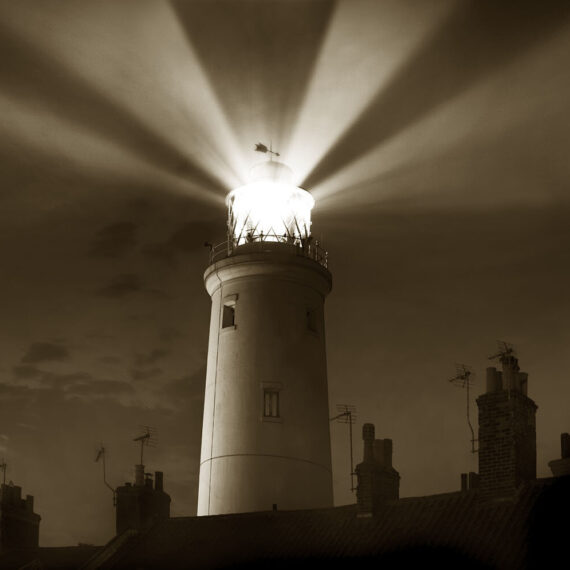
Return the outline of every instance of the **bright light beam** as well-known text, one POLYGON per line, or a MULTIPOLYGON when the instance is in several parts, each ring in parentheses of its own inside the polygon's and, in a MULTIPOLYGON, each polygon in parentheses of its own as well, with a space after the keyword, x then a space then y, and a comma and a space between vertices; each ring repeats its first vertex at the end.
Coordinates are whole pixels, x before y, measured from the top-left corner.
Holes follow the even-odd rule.
POLYGON ((446 15, 451 5, 449 1, 436 3, 391 1, 379 3, 375 0, 352 0, 339 3, 333 16, 288 150, 283 153, 298 175, 298 183, 302 182, 321 159, 352 125, 375 95, 386 85, 409 56, 446 15))
MULTIPOLYGON (((78 88, 93 90, 92 102, 107 100, 112 103, 101 106, 102 113, 112 104, 119 120, 119 110, 123 109, 127 122, 137 121, 141 126, 138 130, 148 137, 154 134, 157 151, 164 146, 165 152, 157 156, 157 164, 171 175, 187 180, 192 169, 183 168, 183 162, 196 165, 229 189, 244 179, 240 164, 231 163, 238 154, 234 139, 212 90, 169 4, 165 3, 144 3, 144 9, 134 11, 124 3, 57 4, 51 11, 35 11, 32 6, 19 3, 5 9, 6 22, 31 43, 41 36, 41 52, 62 67, 65 77, 77 77, 78 88), (129 27, 126 34, 122 21, 136 18, 136 24, 129 27), (157 41, 148 41, 155 36, 157 41)), ((93 108, 89 112, 96 113, 99 109, 93 108)))
MULTIPOLYGON (((569 47, 568 27, 549 41, 507 67, 498 70, 451 100, 435 108, 424 117, 338 171, 311 190, 321 210, 378 204, 392 199, 405 200, 413 199, 414 203, 461 208, 488 207, 498 201, 495 184, 483 181, 494 175, 492 170, 483 172, 475 166, 483 161, 492 161, 494 148, 509 147, 515 161, 519 153, 533 157, 541 152, 530 134, 546 130, 552 139, 543 159, 548 161, 550 175, 556 180, 567 179, 567 161, 563 152, 553 154, 552 147, 556 148, 556 132, 563 138, 565 129, 555 117, 563 116, 567 107, 568 89, 562 89, 556 71, 569 47), (439 169, 437 188, 429 179, 429 174, 439 169), (461 166, 466 156, 472 163, 471 171, 461 166), (516 137, 514 132, 525 132, 530 136, 516 137), (456 170, 459 162, 462 175, 456 170)), ((536 194, 536 181, 524 175, 526 161, 522 161, 506 181, 502 182, 501 199, 513 204, 538 205, 554 198, 543 179, 541 194, 536 194)))

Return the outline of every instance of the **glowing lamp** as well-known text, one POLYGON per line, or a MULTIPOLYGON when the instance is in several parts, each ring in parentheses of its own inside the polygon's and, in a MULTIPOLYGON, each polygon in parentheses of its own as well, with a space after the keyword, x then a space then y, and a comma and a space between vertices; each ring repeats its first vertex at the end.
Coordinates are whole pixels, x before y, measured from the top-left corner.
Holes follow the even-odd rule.
POLYGON ((228 209, 228 231, 235 246, 258 241, 283 242, 299 245, 310 236, 311 218, 311 210, 314 205, 314 198, 306 191, 293 185, 293 173, 285 164, 271 160, 255 166, 252 170, 250 183, 235 189, 227 196, 226 202, 228 209))

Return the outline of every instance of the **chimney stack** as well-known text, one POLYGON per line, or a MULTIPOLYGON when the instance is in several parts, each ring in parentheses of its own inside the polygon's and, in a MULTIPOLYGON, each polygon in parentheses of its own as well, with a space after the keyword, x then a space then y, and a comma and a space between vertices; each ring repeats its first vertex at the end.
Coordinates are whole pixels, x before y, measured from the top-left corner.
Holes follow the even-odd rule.
POLYGON ((149 528, 158 521, 170 518, 170 506, 171 498, 163 489, 163 473, 159 471, 155 473, 154 487, 151 473, 144 474, 144 464, 135 466, 135 484, 126 483, 116 489, 116 532, 118 536, 128 529, 141 530, 149 528))
POLYGON ((364 424, 363 429, 364 450, 363 461, 356 468, 358 482, 357 491, 357 499, 359 515, 363 517, 371 516, 380 509, 383 504, 391 500, 397 500, 399 496, 399 474, 392 466, 392 439, 375 439, 374 424, 364 424))
POLYGON ((39 543, 39 525, 41 518, 39 515, 33 512, 33 496, 27 494, 24 500, 21 496, 21 487, 10 484, 11 485, 2 484, 0 487, 0 554, 13 548, 37 548, 39 543))
POLYGON ((461 491, 464 492, 471 490, 477 489, 479 486, 479 477, 477 473, 473 472, 467 473, 461 473, 461 491))
POLYGON ((528 374, 520 371, 517 358, 511 353, 501 358, 503 370, 499 371, 494 367, 487 368, 486 392, 477 399, 479 414, 479 485, 481 496, 486 499, 511 496, 522 482, 535 480, 536 476, 536 435, 535 418, 537 406, 527 395, 528 374))

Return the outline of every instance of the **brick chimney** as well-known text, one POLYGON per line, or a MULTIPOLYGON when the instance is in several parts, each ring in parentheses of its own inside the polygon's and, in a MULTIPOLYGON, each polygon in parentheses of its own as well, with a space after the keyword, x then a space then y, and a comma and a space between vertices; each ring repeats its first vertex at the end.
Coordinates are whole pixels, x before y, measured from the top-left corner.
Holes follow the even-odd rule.
POLYGON ((357 490, 357 500, 359 516, 372 516, 385 502, 399 499, 399 475, 392 465, 392 454, 393 448, 391 439, 375 439, 375 429, 373 424, 363 424, 364 453, 363 461, 355 467, 358 481, 357 490))
POLYGON ((170 506, 171 498, 163 489, 163 472, 155 472, 154 484, 150 473, 144 474, 144 465, 137 465, 135 472, 135 484, 128 483, 116 489, 116 532, 118 536, 128 529, 141 530, 149 528, 159 520, 169 519, 170 514, 170 506))
POLYGON ((561 459, 553 460, 548 463, 554 477, 570 476, 570 433, 563 433, 561 436, 561 459))
POLYGON ((10 484, 2 484, 0 488, 0 552, 4 552, 12 548, 21 547, 38 547, 39 539, 39 525, 41 517, 33 511, 33 496, 27 494, 25 500, 21 496, 21 487, 10 484))
POLYGON ((502 356, 502 372, 493 367, 487 368, 486 392, 477 399, 479 415, 479 487, 482 498, 488 499, 511 496, 522 482, 536 479, 536 429, 535 418, 537 406, 527 395, 527 385, 528 375, 520 371, 517 360, 512 353, 502 356))

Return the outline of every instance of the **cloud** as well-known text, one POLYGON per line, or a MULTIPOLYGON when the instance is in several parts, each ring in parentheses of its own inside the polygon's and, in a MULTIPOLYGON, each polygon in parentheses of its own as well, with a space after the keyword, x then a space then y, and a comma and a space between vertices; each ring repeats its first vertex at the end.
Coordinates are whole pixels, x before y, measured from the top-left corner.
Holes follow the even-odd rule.
POLYGON ((174 231, 166 241, 143 246, 142 251, 147 256, 171 262, 177 253, 187 253, 204 247, 204 242, 214 240, 218 236, 222 235, 219 225, 219 220, 214 221, 199 221, 189 222, 184 224, 174 231))
POLYGON ((166 342, 170 342, 176 339, 186 336, 177 329, 173 327, 167 327, 162 329, 159 333, 159 340, 166 342))
POLYGON ((110 380, 95 380, 91 382, 78 384, 69 387, 66 391, 67 394, 81 395, 106 396, 120 394, 130 393, 134 391, 133 386, 129 383, 124 381, 110 380))
POLYGON ((22 363, 31 363, 29 364, 51 361, 61 361, 65 360, 70 356, 68 351, 63 345, 47 342, 33 342, 28 349, 28 350, 21 360, 22 363))
POLYGON ((18 379, 29 379, 37 377, 43 373, 38 368, 32 365, 18 365, 13 367, 13 372, 14 376, 18 379))
POLYGON ((133 369, 131 372, 131 377, 135 380, 144 380, 155 377, 163 373, 163 369, 156 367, 149 369, 133 369))
POLYGON ((170 380, 162 384, 157 392, 157 395, 175 409, 192 409, 193 405, 197 403, 201 409, 203 399, 206 374, 206 366, 205 364, 194 373, 170 380))
POLYGON ((26 386, 13 385, 13 384, 0 383, 0 401, 9 401, 22 400, 26 401, 32 391, 26 386))
POLYGON ((156 348, 146 355, 138 354, 135 357, 135 367, 142 367, 150 365, 155 363, 160 360, 165 358, 169 353, 170 351, 160 348, 156 348))
POLYGON ((136 225, 131 222, 119 222, 104 227, 97 232, 94 240, 89 251, 89 255, 99 257, 117 258, 122 256, 136 245, 135 235, 136 229, 136 225))
POLYGON ((115 356, 104 356, 99 359, 100 362, 107 364, 117 364, 121 362, 123 360, 119 357, 115 356))
POLYGON ((110 298, 121 298, 133 293, 139 292, 142 288, 142 283, 140 278, 134 274, 122 274, 115 277, 111 282, 111 283, 102 288, 97 291, 98 295, 110 298))
POLYGON ((42 374, 41 383, 56 389, 65 388, 75 385, 79 383, 84 383, 92 380, 93 378, 91 374, 84 372, 63 373, 43 372, 42 374))

